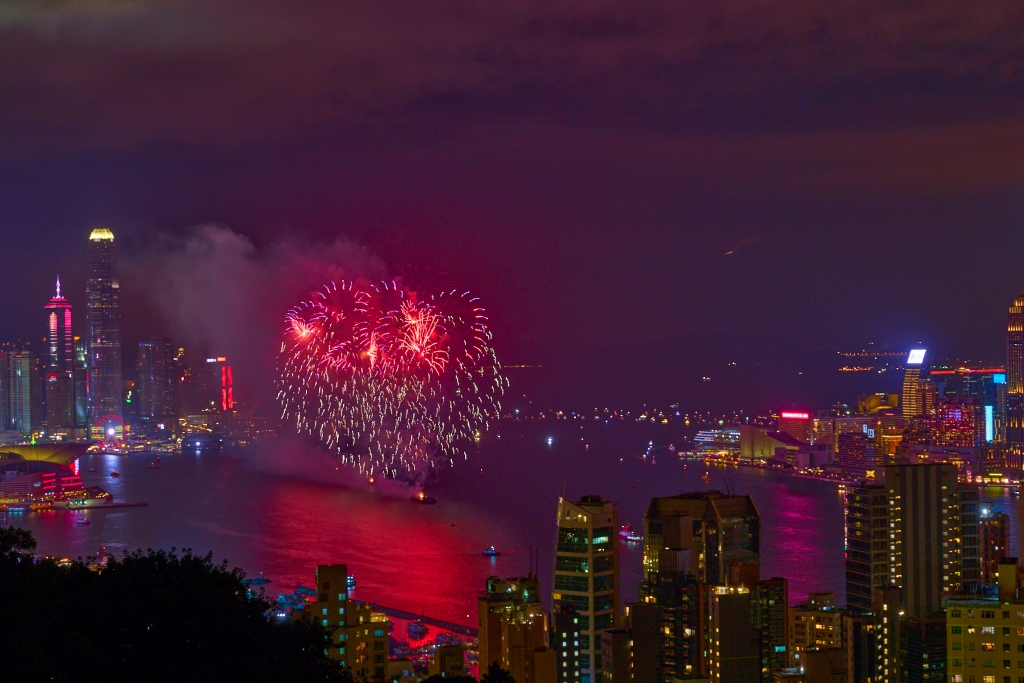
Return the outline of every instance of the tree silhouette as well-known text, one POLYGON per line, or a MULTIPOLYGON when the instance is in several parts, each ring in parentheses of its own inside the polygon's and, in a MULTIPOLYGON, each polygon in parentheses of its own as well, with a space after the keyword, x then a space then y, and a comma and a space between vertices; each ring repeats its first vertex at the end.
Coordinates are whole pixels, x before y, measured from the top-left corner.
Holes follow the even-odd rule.
POLYGON ((0 586, 4 587, 4 619, 0 620, 0 642, 5 643, 4 670, 10 680, 84 681, 137 681, 168 680, 207 681, 307 681, 351 683, 353 677, 326 656, 330 634, 312 620, 277 624, 267 616, 271 605, 262 594, 252 597, 243 581, 245 573, 213 562, 212 555, 199 556, 189 551, 136 551, 96 569, 81 561, 65 563, 31 557, 36 542, 27 531, 11 528, 0 531, 0 586))

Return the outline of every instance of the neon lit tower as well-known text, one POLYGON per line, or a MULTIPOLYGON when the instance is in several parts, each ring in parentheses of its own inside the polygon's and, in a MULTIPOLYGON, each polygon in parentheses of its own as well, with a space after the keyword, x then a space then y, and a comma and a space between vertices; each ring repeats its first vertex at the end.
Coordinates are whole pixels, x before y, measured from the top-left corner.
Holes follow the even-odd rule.
POLYGON ((1021 448, 1024 444, 1024 294, 1015 300, 1009 308, 1007 320, 1006 402, 1006 442, 1012 448, 1021 448))
POLYGON ((119 294, 113 233, 109 229, 102 228, 91 231, 87 256, 87 359, 90 425, 96 427, 97 421, 107 415, 123 417, 123 400, 119 294))
POLYGON ((48 344, 45 371, 46 426, 50 428, 71 428, 75 426, 74 411, 74 352, 72 328, 72 306, 60 293, 60 281, 58 276, 55 296, 49 300, 45 308, 48 313, 48 344))

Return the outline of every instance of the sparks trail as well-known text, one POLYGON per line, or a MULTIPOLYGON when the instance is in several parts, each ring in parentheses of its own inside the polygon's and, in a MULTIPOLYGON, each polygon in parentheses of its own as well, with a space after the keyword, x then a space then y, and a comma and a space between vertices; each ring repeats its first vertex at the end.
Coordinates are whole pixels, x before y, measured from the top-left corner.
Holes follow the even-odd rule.
POLYGON ((462 446, 498 414, 506 382, 493 349, 484 309, 468 293, 446 292, 420 301, 417 293, 395 282, 368 285, 331 282, 287 313, 278 391, 284 419, 324 443, 362 473, 421 483, 446 461, 453 466, 456 455, 466 456, 462 446))

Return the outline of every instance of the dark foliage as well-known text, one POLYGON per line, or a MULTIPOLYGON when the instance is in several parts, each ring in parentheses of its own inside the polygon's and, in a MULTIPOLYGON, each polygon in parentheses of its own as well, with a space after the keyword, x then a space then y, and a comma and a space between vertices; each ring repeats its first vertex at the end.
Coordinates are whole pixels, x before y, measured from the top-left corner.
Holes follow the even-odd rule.
POLYGON ((511 675, 509 671, 502 669, 497 662, 492 662, 486 673, 481 676, 480 683, 515 683, 515 679, 511 675))
POLYGON ((270 604, 261 597, 249 598, 241 570, 213 563, 211 555, 201 556, 186 551, 137 551, 111 561, 99 572, 78 561, 62 566, 51 560, 32 560, 30 553, 36 546, 29 532, 11 528, 0 531, 0 584, 3 588, 0 627, 0 642, 4 643, 4 673, 7 680, 28 681, 285 681, 352 681, 351 676, 325 656, 329 633, 315 623, 299 622, 278 625, 265 616, 270 604))

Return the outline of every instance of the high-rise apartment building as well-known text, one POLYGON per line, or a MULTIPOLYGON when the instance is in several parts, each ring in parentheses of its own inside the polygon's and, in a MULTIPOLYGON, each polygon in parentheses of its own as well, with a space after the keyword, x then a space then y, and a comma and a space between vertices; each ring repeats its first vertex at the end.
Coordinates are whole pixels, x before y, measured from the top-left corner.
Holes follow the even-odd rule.
POLYGON ((652 499, 644 519, 644 576, 649 581, 662 572, 680 572, 693 574, 698 582, 719 585, 729 583, 756 583, 759 579, 760 517, 750 496, 728 495, 718 491, 682 493, 677 496, 652 499))
POLYGON ((504 579, 494 576, 488 578, 486 590, 480 592, 478 598, 478 641, 480 669, 485 672, 494 662, 511 673, 516 680, 525 683, 538 683, 550 679, 552 683, 555 678, 555 656, 548 648, 548 616, 541 607, 539 584, 535 576, 504 579))
POLYGON ((1024 448, 1024 294, 1014 300, 1008 310, 1007 323, 1007 355, 1005 368, 1006 392, 1006 442, 1013 448, 1024 448))
POLYGON ((885 466, 876 472, 875 483, 852 487, 846 494, 847 559, 846 565, 847 605, 853 610, 872 611, 875 589, 900 586, 905 591, 902 600, 908 615, 922 618, 939 611, 942 600, 961 589, 965 583, 964 560, 973 560, 968 569, 977 572, 977 555, 964 557, 963 548, 968 547, 976 554, 978 545, 977 508, 977 488, 959 485, 956 466, 947 464, 928 464, 885 466))
POLYGON ((90 425, 95 428, 99 420, 109 414, 121 418, 123 413, 122 358, 120 321, 119 288, 113 232, 102 228, 91 231, 87 256, 87 323, 86 338, 88 354, 90 425))
POLYGON ((140 419, 145 420, 175 416, 176 349, 168 338, 158 338, 147 342, 139 342, 136 369, 135 393, 138 404, 138 415, 140 419))
POLYGON ((74 347, 72 327, 72 306, 60 293, 60 281, 58 277, 56 285, 56 293, 45 306, 47 314, 47 346, 44 369, 44 397, 46 408, 44 425, 50 429, 74 428, 75 424, 74 401, 74 347))
POLYGON ((620 613, 619 558, 618 530, 619 526, 617 504, 592 495, 575 502, 560 498, 558 509, 558 529, 552 599, 556 605, 569 605, 575 610, 580 621, 580 683, 598 683, 601 677, 601 632, 615 627, 620 613))
POLYGON ((583 625, 581 617, 571 605, 566 603, 560 604, 555 603, 553 610, 550 643, 556 654, 556 674, 558 683, 579 683, 581 679, 581 653, 580 649, 583 625))
POLYGON ((328 629, 330 633, 330 646, 327 651, 328 655, 339 662, 342 667, 351 669, 353 675, 361 679, 384 679, 388 660, 388 620, 384 614, 375 612, 367 605, 357 603, 348 597, 348 574, 346 565, 319 565, 316 571, 317 600, 308 604, 305 610, 294 613, 296 618, 308 618, 328 629))
POLYGON ((702 672, 714 683, 750 683, 762 680, 759 628, 750 620, 753 609, 751 590, 745 586, 711 586, 706 584, 701 586, 701 634, 702 672))
POLYGON ((792 607, 790 611, 790 644, 789 661, 791 667, 801 667, 804 662, 803 656, 806 651, 817 649, 839 649, 844 647, 843 628, 844 612, 836 606, 834 593, 810 593, 807 602, 792 607))

